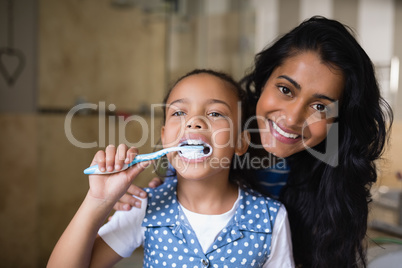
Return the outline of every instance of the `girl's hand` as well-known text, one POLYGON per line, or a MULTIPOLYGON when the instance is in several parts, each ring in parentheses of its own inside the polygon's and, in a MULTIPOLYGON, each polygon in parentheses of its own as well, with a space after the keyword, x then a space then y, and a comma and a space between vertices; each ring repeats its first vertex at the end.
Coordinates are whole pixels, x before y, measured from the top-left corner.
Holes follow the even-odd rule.
MULTIPOLYGON (((141 188, 133 184, 131 185, 130 185, 127 191, 114 206, 113 208, 116 210, 123 211, 127 211, 134 207, 140 208, 141 206, 141 200, 133 196, 134 195, 143 198, 147 197, 147 193, 141 188)), ((156 177, 149 182, 148 187, 153 188, 155 188, 162 184, 163 182, 160 178, 156 177)))
MULTIPOLYGON (((148 166, 150 162, 141 162, 126 170, 118 173, 99 175, 89 175, 89 180, 90 188, 88 193, 91 197, 102 200, 102 201, 115 204, 129 188, 134 178, 148 166)), ((104 150, 106 151, 101 150, 96 153, 91 165, 98 164, 100 171, 106 171, 121 170, 124 164, 129 164, 134 159, 138 152, 137 148, 128 148, 125 144, 120 144, 117 149, 114 145, 110 145, 104 150)))

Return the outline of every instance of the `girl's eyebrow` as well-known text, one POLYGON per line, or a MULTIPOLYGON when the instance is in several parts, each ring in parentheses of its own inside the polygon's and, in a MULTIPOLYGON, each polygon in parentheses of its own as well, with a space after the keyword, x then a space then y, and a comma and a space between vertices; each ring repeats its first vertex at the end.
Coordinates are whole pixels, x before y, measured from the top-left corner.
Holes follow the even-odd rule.
MULTIPOLYGON (((217 103, 222 104, 228 107, 228 108, 231 112, 231 108, 229 104, 222 100, 216 99, 209 99, 207 102, 207 104, 212 104, 217 103)), ((189 103, 189 100, 184 98, 183 99, 179 99, 175 100, 170 103, 167 104, 169 107, 177 103, 189 103)))
POLYGON ((170 107, 171 106, 175 104, 176 103, 185 103, 189 101, 186 99, 178 99, 173 101, 170 103, 165 104, 170 107))
MULTIPOLYGON (((288 80, 296 89, 301 90, 301 87, 299 83, 298 83, 294 80, 288 76, 286 75, 281 75, 276 78, 280 78, 288 80)), ((316 98, 321 99, 325 99, 331 102, 334 102, 338 101, 334 99, 322 94, 313 94, 313 97, 316 98)))
POLYGON ((210 99, 208 102, 208 104, 212 104, 216 103, 225 105, 231 112, 231 108, 229 104, 222 100, 216 99, 210 99))

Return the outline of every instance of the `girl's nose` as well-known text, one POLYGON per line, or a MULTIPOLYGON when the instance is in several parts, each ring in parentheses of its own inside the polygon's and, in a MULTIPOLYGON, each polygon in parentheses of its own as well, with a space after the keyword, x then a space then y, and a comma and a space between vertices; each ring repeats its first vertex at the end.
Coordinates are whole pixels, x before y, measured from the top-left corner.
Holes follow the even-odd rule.
POLYGON ((205 118, 201 117, 193 117, 187 122, 186 127, 190 129, 203 129, 207 128, 207 123, 205 122, 205 118))

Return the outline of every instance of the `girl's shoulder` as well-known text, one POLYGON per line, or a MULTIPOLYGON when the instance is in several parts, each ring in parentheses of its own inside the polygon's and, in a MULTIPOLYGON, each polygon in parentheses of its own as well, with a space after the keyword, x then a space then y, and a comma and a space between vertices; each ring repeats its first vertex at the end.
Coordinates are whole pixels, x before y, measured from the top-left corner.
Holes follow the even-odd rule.
POLYGON ((267 206, 271 211, 273 210, 276 212, 282 205, 282 203, 276 199, 273 198, 262 194, 259 192, 253 189, 247 188, 241 188, 240 191, 241 191, 240 196, 240 201, 244 204, 250 207, 256 208, 260 206, 267 206))
POLYGON ((239 225, 242 229, 256 232, 267 233, 272 233, 275 222, 278 214, 282 206, 281 202, 277 201, 277 200, 263 195, 251 189, 248 191, 242 189, 240 193, 239 200, 238 209, 236 212, 235 220, 237 220, 239 225))
POLYGON ((166 177, 162 184, 154 188, 144 188, 143 190, 147 193, 148 197, 148 199, 155 199, 155 198, 159 199, 159 195, 162 194, 165 196, 167 195, 167 192, 175 192, 177 185, 177 178, 175 177, 166 177))

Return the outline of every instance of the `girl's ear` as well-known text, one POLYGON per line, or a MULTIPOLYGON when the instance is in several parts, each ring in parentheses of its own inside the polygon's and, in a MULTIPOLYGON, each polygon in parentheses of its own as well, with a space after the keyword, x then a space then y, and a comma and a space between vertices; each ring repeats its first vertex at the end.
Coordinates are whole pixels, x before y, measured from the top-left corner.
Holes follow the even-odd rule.
POLYGON ((243 131, 240 135, 240 136, 238 140, 235 150, 235 154, 240 156, 244 154, 247 150, 249 146, 250 140, 250 133, 247 131, 243 131))
POLYGON ((164 134, 165 128, 163 125, 161 128, 161 138, 162 146, 164 143, 164 134))

